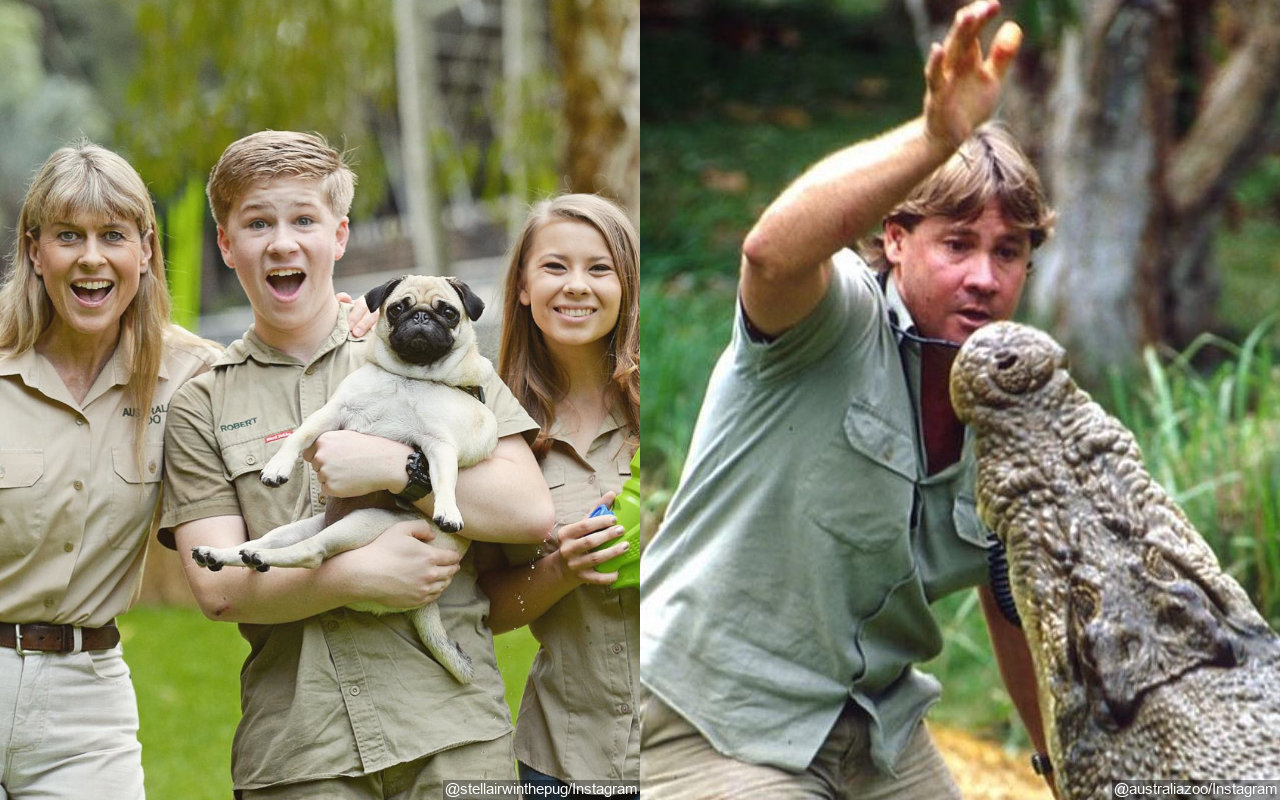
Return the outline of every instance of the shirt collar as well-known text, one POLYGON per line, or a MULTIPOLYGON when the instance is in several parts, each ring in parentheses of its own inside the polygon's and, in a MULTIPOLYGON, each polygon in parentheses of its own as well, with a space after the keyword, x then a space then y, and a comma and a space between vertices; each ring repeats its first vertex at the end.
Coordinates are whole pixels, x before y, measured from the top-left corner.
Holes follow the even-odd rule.
MULTIPOLYGON (((63 399, 67 391, 53 365, 32 347, 18 354, 0 356, 0 376, 16 376, 26 385, 52 398, 63 399)), ((132 367, 121 348, 117 346, 83 402, 86 406, 109 387, 127 385, 132 373, 132 367)), ((167 378, 166 372, 162 361, 159 377, 167 378)))
POLYGON ((883 288, 886 301, 886 315, 899 344, 904 340, 904 332, 915 333, 915 323, 896 286, 896 282, 887 270, 880 277, 880 281, 883 288))
MULTIPOLYGON (((610 433, 617 429, 625 426, 626 422, 625 417, 621 409, 615 405, 602 422, 601 426, 593 438, 593 442, 600 437, 610 433)), ((566 424, 561 418, 557 417, 553 423, 548 433, 548 438, 567 443, 571 442, 571 433, 566 424)))
MULTIPOLYGON (((280 364, 295 365, 299 364, 298 360, 267 344, 260 339, 252 325, 243 336, 231 344, 213 366, 217 367, 237 365, 252 359, 263 364, 280 364)), ((349 339, 356 341, 363 341, 365 337, 351 337, 347 318, 352 306, 346 303, 340 303, 335 323, 328 336, 304 367, 314 363, 349 339)))

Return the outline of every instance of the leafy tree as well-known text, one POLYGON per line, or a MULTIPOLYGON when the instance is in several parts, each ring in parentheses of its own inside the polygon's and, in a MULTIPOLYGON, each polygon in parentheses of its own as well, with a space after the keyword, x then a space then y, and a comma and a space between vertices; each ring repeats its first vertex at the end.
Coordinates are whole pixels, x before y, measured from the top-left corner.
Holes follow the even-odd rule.
POLYGON ((229 142, 262 128, 318 131, 337 146, 355 150, 362 190, 357 193, 357 210, 367 211, 384 199, 388 173, 380 143, 383 131, 394 122, 394 38, 389 0, 208 0, 198 3, 175 3, 164 0, 133 0, 131 6, 139 42, 138 68, 128 89, 127 106, 117 110, 117 135, 159 198, 176 196, 191 176, 205 176, 229 142))

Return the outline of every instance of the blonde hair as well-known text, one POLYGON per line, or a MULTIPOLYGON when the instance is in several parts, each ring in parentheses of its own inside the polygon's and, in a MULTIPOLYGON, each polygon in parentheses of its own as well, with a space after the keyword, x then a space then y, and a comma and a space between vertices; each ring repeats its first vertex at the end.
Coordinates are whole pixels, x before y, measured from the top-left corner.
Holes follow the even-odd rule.
MULTIPOLYGON (((1038 173, 1009 131, 997 123, 986 123, 978 128, 950 159, 923 181, 885 217, 884 224, 895 223, 910 231, 926 217, 941 217, 953 220, 973 221, 979 217, 987 204, 994 199, 999 204, 1003 216, 1010 225, 1028 232, 1032 249, 1039 247, 1051 234, 1056 215, 1049 204, 1038 173)), ((884 253, 884 240, 882 231, 863 241, 860 247, 865 260, 874 270, 883 271, 890 267, 884 253)))
POLYGON ((340 219, 348 215, 355 191, 356 176, 347 162, 346 154, 335 151, 320 134, 267 130, 248 135, 232 143, 226 148, 211 172, 206 191, 215 222, 220 226, 224 226, 234 204, 253 186, 278 178, 301 178, 317 180, 335 217, 340 219))
POLYGON ((613 202, 593 194, 563 194, 538 203, 532 209, 509 254, 504 287, 504 302, 499 361, 499 374, 541 428, 533 450, 540 459, 551 446, 547 435, 555 419, 555 405, 567 392, 566 378, 552 359, 529 307, 518 302, 526 263, 534 236, 545 224, 560 220, 582 222, 595 228, 605 240, 621 284, 619 319, 609 336, 607 360, 611 400, 619 406, 630 429, 629 442, 638 443, 640 426, 639 263, 638 236, 628 216, 613 202))
POLYGON ((135 419, 135 450, 140 462, 150 409, 162 360, 170 316, 170 300, 165 280, 164 261, 156 229, 156 215, 148 189, 136 171, 121 156, 86 140, 79 140, 54 152, 37 171, 28 188, 19 217, 15 246, 0 292, 0 351, 11 356, 30 350, 54 318, 53 304, 30 256, 30 239, 39 239, 41 227, 48 223, 96 217, 134 222, 143 240, 151 236, 151 255, 147 272, 141 274, 137 294, 122 315, 117 350, 123 353, 132 370, 125 394, 139 411, 135 419))

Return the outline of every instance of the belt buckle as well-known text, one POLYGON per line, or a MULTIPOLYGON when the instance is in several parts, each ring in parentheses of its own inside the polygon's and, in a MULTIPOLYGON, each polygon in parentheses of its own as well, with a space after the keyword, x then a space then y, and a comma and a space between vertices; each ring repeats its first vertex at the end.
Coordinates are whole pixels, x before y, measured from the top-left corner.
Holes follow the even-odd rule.
POLYGON ((15 648, 18 654, 25 657, 27 653, 22 646, 22 640, 23 638, 21 630, 21 624, 14 623, 13 626, 15 630, 15 648))

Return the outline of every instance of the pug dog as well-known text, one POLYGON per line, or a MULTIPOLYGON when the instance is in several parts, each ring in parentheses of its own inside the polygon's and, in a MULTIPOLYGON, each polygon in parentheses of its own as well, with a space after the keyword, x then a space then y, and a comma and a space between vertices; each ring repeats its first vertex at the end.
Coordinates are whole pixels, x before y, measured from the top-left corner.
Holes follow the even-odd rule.
MULTIPOLYGON (((433 544, 465 553, 469 541, 453 534, 464 528, 455 493, 458 470, 486 459, 496 447, 496 418, 480 399, 467 390, 482 387, 495 371, 490 361, 478 353, 473 323, 482 313, 485 303, 462 281, 452 278, 410 275, 385 283, 364 295, 367 307, 381 310, 367 363, 345 378, 325 405, 306 419, 265 465, 260 480, 272 488, 286 483, 302 454, 322 433, 342 428, 415 445, 425 458, 435 499, 433 544)), ((332 555, 367 544, 396 522, 419 518, 413 510, 361 507, 325 528, 324 513, 280 527, 238 548, 194 547, 192 555, 198 564, 215 571, 226 565, 249 566, 264 571, 272 566, 313 568, 332 555)), ((470 658, 449 638, 434 603, 409 611, 413 624, 428 651, 461 683, 469 683, 475 672, 470 658)), ((406 611, 363 602, 351 608, 378 613, 406 611)))

